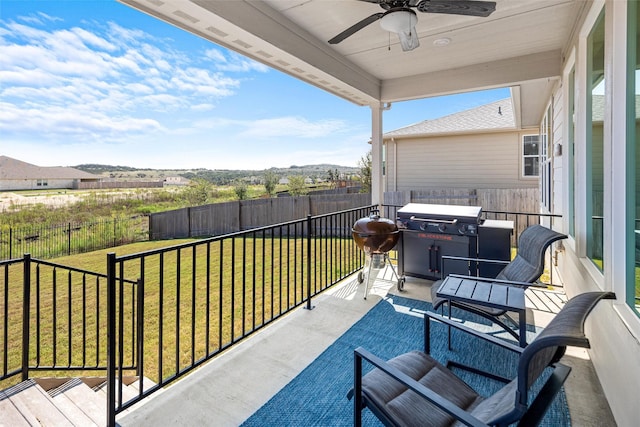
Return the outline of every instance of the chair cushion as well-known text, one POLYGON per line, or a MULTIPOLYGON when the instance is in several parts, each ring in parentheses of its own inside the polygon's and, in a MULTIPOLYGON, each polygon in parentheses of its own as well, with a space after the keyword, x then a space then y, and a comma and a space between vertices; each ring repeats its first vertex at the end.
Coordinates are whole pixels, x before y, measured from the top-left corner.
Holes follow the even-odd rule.
MULTIPOLYGON (((363 391, 375 404, 379 408, 390 416, 401 425, 410 426, 449 426, 454 424, 456 420, 380 370, 375 369, 363 377, 363 391)), ((391 359, 388 363, 435 392, 449 400, 464 410, 471 411, 482 402, 483 398, 444 366, 428 355, 419 351, 414 351, 391 359)))
POLYGON ((474 417, 488 424, 494 424, 491 422, 502 418, 502 423, 504 423, 504 418, 512 416, 514 421, 517 420, 520 414, 516 413, 516 407, 515 407, 517 388, 517 379, 514 379, 497 392, 479 403, 471 412, 474 417))

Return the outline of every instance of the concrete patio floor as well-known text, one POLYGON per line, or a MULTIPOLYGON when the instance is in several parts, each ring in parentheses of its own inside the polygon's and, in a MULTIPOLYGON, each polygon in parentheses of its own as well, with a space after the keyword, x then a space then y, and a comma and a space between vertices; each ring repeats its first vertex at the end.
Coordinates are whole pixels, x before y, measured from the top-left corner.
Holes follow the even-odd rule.
MULTIPOLYGON (((152 398, 138 404, 116 419, 120 426, 202 425, 238 426, 257 410, 307 366, 386 295, 398 293, 389 271, 382 271, 369 291, 367 299, 363 298, 365 284, 358 284, 355 274, 313 300, 314 310, 299 308, 213 360, 152 398)), ((569 348, 562 362, 573 368, 565 388, 573 426, 612 426, 616 425, 595 372, 585 349, 569 348)), ((558 306, 545 303, 537 294, 528 299, 528 321, 542 327, 551 319, 558 306)), ((408 277, 401 296, 430 301, 430 281, 408 277)), ((561 295, 551 295, 554 301, 557 297, 561 295)))

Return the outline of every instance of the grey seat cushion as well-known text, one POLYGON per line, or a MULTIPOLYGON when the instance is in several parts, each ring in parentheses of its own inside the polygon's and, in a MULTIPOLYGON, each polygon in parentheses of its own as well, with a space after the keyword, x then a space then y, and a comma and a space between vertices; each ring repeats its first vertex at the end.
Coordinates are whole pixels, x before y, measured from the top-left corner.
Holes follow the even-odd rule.
MULTIPOLYGON (((380 370, 376 369, 364 376, 362 385, 364 393, 401 425, 410 426, 442 426, 455 425, 456 420, 380 370)), ((451 401, 464 410, 471 411, 482 402, 483 398, 444 366, 428 355, 419 351, 413 351, 391 359, 388 363, 435 392, 451 401)))
MULTIPOLYGON (((453 403, 479 420, 488 423, 514 409, 517 380, 513 380, 496 393, 486 399, 479 395, 464 382, 439 362, 421 351, 413 351, 391 359, 388 363, 410 377, 453 403)), ((401 426, 431 427, 442 426, 463 426, 461 423, 380 370, 375 369, 363 377, 363 392, 401 426)))

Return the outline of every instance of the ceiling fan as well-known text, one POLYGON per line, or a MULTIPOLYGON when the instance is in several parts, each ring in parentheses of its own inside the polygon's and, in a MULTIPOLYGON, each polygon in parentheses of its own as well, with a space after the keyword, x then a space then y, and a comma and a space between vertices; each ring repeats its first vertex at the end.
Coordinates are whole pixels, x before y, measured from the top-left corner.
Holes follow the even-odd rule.
POLYGON ((417 21, 417 15, 412 8, 424 13, 437 13, 487 17, 494 11, 496 3, 491 1, 461 0, 359 0, 379 4, 385 12, 376 13, 367 17, 348 28, 328 41, 329 44, 337 44, 372 23, 379 20, 382 28, 398 34, 403 51, 413 50, 420 45, 415 28, 417 21))

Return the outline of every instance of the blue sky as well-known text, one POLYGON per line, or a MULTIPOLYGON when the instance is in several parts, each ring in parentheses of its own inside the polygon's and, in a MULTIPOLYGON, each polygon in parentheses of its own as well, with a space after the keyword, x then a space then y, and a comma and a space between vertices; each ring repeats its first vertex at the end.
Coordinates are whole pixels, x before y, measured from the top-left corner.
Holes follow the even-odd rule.
MULTIPOLYGON (((86 163, 121 165, 143 168, 265 169, 273 167, 327 163, 346 166, 357 166, 358 161, 369 149, 371 112, 369 108, 358 106, 139 12, 114 0, 34 1, 0 1, 0 154, 42 166, 70 166, 86 163)), ((383 115, 383 126, 386 131, 471 108, 510 96, 508 89, 397 103, 383 115)))

